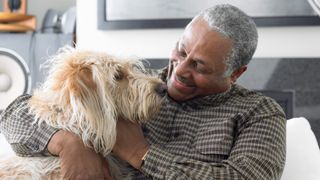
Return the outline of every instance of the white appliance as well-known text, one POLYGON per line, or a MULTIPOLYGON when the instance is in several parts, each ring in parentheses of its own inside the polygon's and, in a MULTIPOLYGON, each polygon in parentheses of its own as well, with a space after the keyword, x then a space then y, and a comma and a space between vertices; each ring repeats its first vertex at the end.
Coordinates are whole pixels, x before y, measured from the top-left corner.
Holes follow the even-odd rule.
POLYGON ((4 110, 8 103, 18 96, 27 93, 32 93, 33 89, 39 86, 44 81, 47 72, 43 69, 40 68, 45 61, 57 52, 57 50, 65 45, 72 45, 73 39, 73 34, 37 33, 0 33, 0 47, 2 51, 0 53, 0 83, 2 87, 0 89, 3 92, 0 92, 0 112, 4 110))

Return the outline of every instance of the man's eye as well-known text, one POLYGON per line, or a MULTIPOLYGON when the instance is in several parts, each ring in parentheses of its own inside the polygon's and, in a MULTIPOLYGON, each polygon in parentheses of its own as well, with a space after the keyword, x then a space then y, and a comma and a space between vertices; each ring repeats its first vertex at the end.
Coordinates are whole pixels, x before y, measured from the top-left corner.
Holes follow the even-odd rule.
POLYGON ((187 55, 186 52, 182 51, 183 52, 179 51, 180 56, 184 58, 188 56, 187 55))
POLYGON ((193 65, 194 67, 198 67, 198 62, 194 61, 193 60, 193 65))
POLYGON ((208 73, 206 69, 203 67, 201 67, 200 65, 196 67, 196 71, 200 73, 204 74, 208 73))

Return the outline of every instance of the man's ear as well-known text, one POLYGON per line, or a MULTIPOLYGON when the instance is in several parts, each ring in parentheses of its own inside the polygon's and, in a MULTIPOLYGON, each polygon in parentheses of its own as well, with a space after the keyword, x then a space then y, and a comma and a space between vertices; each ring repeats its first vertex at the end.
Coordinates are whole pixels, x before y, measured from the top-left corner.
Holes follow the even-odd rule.
POLYGON ((247 65, 245 65, 241 67, 234 71, 231 76, 231 80, 233 83, 237 81, 236 80, 247 70, 247 65))

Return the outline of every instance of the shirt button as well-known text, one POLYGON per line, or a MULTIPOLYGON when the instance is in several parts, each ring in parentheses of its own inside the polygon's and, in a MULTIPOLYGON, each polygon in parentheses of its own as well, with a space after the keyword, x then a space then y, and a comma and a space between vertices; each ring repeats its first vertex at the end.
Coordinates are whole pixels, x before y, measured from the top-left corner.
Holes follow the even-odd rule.
POLYGON ((177 132, 176 131, 173 135, 174 138, 177 138, 180 134, 177 132))
POLYGON ((184 103, 181 107, 183 111, 187 111, 188 110, 188 106, 185 104, 184 103))
POLYGON ((154 174, 157 170, 157 168, 156 167, 152 167, 151 170, 154 174))
POLYGON ((143 134, 147 134, 149 131, 150 130, 145 127, 142 127, 143 134))

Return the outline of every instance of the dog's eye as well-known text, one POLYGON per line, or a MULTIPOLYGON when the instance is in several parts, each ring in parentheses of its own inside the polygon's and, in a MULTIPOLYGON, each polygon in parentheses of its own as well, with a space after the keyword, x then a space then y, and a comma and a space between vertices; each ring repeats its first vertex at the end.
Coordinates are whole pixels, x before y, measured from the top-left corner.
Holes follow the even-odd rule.
POLYGON ((120 71, 118 71, 115 75, 115 80, 118 81, 122 80, 124 76, 124 74, 120 71))

